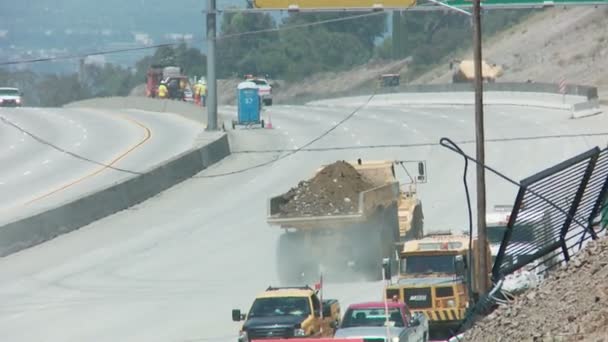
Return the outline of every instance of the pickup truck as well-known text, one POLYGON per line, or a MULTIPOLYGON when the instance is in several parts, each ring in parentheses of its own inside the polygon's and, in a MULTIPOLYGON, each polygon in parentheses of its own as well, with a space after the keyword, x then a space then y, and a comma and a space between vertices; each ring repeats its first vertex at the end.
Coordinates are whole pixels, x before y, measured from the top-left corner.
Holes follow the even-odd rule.
POLYGON ((341 313, 338 301, 333 299, 322 300, 318 299, 317 291, 307 286, 301 287, 269 287, 257 296, 247 314, 243 314, 237 309, 232 310, 232 321, 244 321, 239 333, 238 342, 250 342, 259 340, 313 337, 331 337, 335 332, 335 327, 339 324, 341 313))
POLYGON ((390 342, 427 342, 429 337, 429 332, 428 321, 424 315, 420 314, 413 314, 404 302, 392 301, 387 303, 388 313, 388 321, 386 315, 387 311, 384 302, 380 301, 378 302, 369 302, 350 305, 345 313, 341 324, 338 328, 335 334, 335 338, 378 338, 390 342), (386 336, 388 331, 391 336, 386 336), (387 320, 389 327, 387 332, 387 320))

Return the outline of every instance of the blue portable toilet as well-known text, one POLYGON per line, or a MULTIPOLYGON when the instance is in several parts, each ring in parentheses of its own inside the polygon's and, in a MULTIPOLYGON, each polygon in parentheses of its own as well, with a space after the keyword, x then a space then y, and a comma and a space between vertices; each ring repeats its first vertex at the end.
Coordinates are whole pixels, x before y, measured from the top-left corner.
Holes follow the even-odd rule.
POLYGON ((264 123, 260 116, 261 106, 261 100, 258 91, 257 85, 255 83, 248 81, 238 83, 237 90, 237 103, 238 119, 237 121, 233 120, 232 123, 233 130, 236 125, 243 125, 260 124, 263 129, 264 123))

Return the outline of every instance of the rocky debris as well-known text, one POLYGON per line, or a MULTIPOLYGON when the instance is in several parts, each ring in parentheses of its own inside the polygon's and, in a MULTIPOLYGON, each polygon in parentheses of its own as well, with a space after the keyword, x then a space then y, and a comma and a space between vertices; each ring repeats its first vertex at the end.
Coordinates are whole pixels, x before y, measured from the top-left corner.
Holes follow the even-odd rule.
POLYGON ((521 295, 510 305, 502 305, 491 314, 480 321, 471 329, 465 333, 464 341, 532 341, 536 342, 557 341, 573 341, 608 342, 608 238, 603 238, 596 241, 592 241, 566 265, 554 271, 539 287, 531 289, 521 295))
POLYGON ((300 182, 297 187, 291 189, 282 196, 287 202, 280 207, 280 216, 288 217, 299 216, 313 216, 336 215, 350 214, 358 211, 358 201, 360 192, 373 188, 374 185, 357 172, 355 168, 350 164, 344 161, 338 161, 325 167, 313 178, 309 180, 300 182))

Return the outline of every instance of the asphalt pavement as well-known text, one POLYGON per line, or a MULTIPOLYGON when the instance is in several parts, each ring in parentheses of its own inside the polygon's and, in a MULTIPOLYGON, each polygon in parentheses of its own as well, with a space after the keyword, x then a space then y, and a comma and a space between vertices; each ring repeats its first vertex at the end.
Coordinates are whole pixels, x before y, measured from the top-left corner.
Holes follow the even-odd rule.
MULTIPOLYGON (((419 185, 419 193, 423 203, 426 230, 463 229, 468 225, 462 176, 464 163, 461 157, 437 145, 441 136, 462 142, 461 147, 468 153, 474 153, 473 107, 469 106, 434 106, 412 108, 402 104, 375 105, 356 113, 353 117, 308 147, 317 151, 300 151, 264 167, 253 168, 287 152, 251 152, 300 148, 334 126, 354 109, 334 101, 331 107, 313 106, 272 106, 264 115, 272 114, 273 129, 240 129, 229 132, 233 154, 194 178, 184 182, 141 204, 43 244, 0 259, 0 330, 4 339, 11 341, 236 341, 239 324, 231 322, 231 308, 247 309, 257 293, 278 282, 275 270, 275 245, 281 232, 265 223, 267 199, 296 185, 299 180, 310 177, 321 164, 341 159, 394 159, 427 160, 428 183, 419 185), (380 143, 396 147, 373 148, 380 143)), ((606 114, 571 121, 568 111, 496 105, 486 109, 486 138, 493 140, 553 136, 545 139, 489 141, 487 145, 487 163, 517 180, 597 145, 606 146, 607 136, 583 137, 575 134, 605 133, 608 123, 606 114)), ((380 299, 382 286, 380 282, 326 283, 323 297, 340 299, 342 307, 357 301, 380 299)), ((488 174, 488 205, 513 201, 516 188, 488 174)), ((471 167, 469 176, 474 201, 474 171, 471 167)))
POLYGON ((112 167, 137 172, 142 172, 171 158, 191 148, 203 128, 200 124, 175 115, 151 113, 133 110, 108 110, 79 108, 65 109, 18 108, 0 110, 0 164, 0 224, 61 204, 91 191, 95 191, 134 175, 128 172, 116 171, 112 167))

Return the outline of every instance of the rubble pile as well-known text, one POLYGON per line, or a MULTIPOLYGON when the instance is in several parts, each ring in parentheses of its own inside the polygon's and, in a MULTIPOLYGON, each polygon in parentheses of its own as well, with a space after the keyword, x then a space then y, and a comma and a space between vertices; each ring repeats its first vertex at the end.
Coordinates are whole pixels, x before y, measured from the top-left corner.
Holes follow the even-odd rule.
POLYGON ((281 216, 289 217, 292 216, 314 216, 350 214, 358 211, 358 201, 360 192, 373 188, 373 184, 362 177, 351 164, 344 161, 338 161, 325 167, 310 180, 300 182, 297 187, 291 189, 282 196, 287 202, 280 207, 281 216))
POLYGON ((589 242, 585 249, 579 252, 567 265, 555 270, 539 287, 531 289, 517 298, 513 304, 502 306, 480 321, 471 329, 465 333, 464 341, 589 341, 593 342, 608 341, 608 238, 603 238, 596 241, 589 242))

